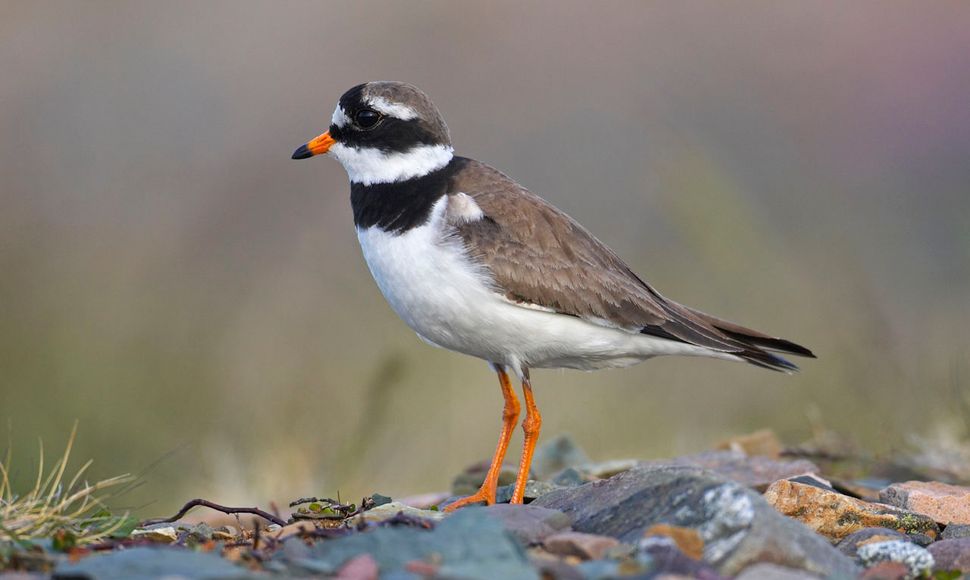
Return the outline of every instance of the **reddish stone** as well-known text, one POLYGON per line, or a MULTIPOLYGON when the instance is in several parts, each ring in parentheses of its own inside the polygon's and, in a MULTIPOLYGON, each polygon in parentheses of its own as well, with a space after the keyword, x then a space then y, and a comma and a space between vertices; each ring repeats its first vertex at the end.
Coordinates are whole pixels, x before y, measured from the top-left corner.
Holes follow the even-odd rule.
POLYGON ((379 568, 377 563, 372 556, 364 553, 345 562, 338 571, 334 580, 378 580, 379 574, 379 568))
POLYGON ((955 524, 970 524, 970 487, 951 485, 939 482, 908 481, 904 483, 894 483, 880 492, 880 498, 883 502, 932 517, 936 521, 944 525, 955 524))
POLYGON ((907 580, 910 576, 910 572, 908 567, 904 563, 887 561, 881 562, 867 569, 861 576, 861 580, 907 580))

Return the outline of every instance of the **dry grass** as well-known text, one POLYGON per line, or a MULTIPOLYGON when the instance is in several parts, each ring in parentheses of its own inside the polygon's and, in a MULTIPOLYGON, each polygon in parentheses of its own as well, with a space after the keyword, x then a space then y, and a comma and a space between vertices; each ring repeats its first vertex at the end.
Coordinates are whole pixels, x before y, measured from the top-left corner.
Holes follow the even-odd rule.
POLYGON ((12 445, 0 465, 0 540, 22 543, 43 538, 60 538, 72 545, 93 542, 121 531, 133 523, 128 513, 112 514, 105 502, 111 497, 130 489, 136 478, 126 474, 90 483, 82 478, 93 462, 86 461, 68 480, 66 473, 77 430, 75 423, 64 451, 46 474, 43 442, 41 442, 37 473, 34 485, 25 493, 16 493, 11 483, 12 445))

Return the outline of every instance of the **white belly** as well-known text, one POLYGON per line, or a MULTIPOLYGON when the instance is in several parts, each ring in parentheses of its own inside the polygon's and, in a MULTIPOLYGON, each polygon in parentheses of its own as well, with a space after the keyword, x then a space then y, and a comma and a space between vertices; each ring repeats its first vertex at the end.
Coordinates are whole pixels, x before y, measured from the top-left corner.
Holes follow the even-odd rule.
POLYGON ((394 235, 375 227, 358 230, 358 236, 366 262, 384 296, 398 315, 421 337, 432 344, 518 369, 527 368, 574 368, 587 370, 631 365, 656 355, 671 354, 717 356, 712 351, 681 343, 592 323, 575 317, 512 303, 493 290, 488 272, 469 261, 460 239, 447 235, 449 229, 443 218, 447 197, 435 204, 428 224, 394 235))

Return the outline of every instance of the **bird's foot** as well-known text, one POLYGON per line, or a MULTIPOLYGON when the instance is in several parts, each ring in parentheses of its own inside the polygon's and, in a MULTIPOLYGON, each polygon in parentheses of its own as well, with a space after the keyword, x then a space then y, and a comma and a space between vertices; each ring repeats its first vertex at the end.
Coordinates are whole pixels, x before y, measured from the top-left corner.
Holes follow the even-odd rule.
POLYGON ((450 504, 444 508, 444 512, 451 512, 465 506, 477 504, 483 502, 487 505, 493 505, 495 502, 495 494, 494 487, 491 493, 489 493, 484 489, 480 489, 474 494, 460 499, 450 504))

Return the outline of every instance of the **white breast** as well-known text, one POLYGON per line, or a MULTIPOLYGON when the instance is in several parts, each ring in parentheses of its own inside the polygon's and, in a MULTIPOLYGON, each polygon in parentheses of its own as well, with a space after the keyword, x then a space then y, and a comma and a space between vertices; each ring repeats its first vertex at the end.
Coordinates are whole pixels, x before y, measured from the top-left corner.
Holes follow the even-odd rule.
POLYGON ((375 226, 357 231, 366 262, 384 296, 398 315, 421 337, 432 344, 519 369, 533 367, 556 367, 590 369, 630 365, 655 355, 668 354, 713 356, 711 351, 690 345, 600 325, 574 317, 512 303, 494 290, 487 269, 470 261, 460 238, 455 235, 448 219, 457 213, 468 216, 474 214, 467 205, 471 198, 462 195, 443 198, 436 203, 426 224, 399 234, 388 233, 375 226), (456 207, 448 208, 449 199, 453 199, 456 207))

